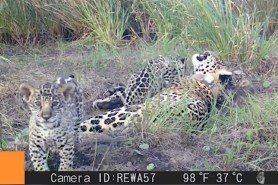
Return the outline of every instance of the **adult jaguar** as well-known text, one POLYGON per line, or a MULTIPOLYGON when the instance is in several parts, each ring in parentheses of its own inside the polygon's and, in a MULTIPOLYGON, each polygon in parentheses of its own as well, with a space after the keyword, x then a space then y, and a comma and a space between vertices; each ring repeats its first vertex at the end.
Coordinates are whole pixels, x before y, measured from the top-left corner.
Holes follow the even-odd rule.
POLYGON ((126 105, 120 108, 117 108, 100 115, 95 116, 81 123, 80 128, 82 133, 89 133, 102 132, 106 130, 113 130, 121 125, 126 126, 131 123, 136 124, 141 124, 144 119, 144 116, 147 111, 157 109, 158 105, 166 107, 176 111, 171 111, 170 116, 177 115, 181 116, 185 114, 189 115, 190 119, 197 122, 197 128, 202 128, 210 112, 212 102, 216 100, 223 100, 224 94, 226 89, 230 89, 233 90, 237 88, 242 88, 249 85, 249 81, 245 79, 240 78, 232 72, 227 70, 217 57, 208 52, 204 52, 203 54, 197 54, 193 55, 192 60, 195 72, 191 79, 183 78, 179 81, 175 81, 161 92, 150 99, 150 102, 141 104, 131 105, 126 105), (181 104, 184 108, 179 108, 181 104))

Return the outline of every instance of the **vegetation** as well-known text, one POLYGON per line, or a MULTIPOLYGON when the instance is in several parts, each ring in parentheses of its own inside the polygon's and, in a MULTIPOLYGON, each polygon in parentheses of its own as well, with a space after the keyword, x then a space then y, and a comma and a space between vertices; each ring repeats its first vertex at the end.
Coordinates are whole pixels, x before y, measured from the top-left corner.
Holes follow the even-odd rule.
POLYGON ((0 3, 0 37, 2 41, 16 43, 22 46, 32 45, 54 39, 89 39, 95 44, 105 44, 111 46, 120 46, 133 43, 135 38, 143 38, 145 42, 154 39, 162 40, 163 39, 176 39, 187 47, 200 48, 209 48, 219 53, 222 58, 226 60, 236 59, 244 63, 249 62, 260 61, 268 56, 268 51, 272 48, 277 40, 277 34, 274 29, 277 27, 278 9, 278 2, 275 0, 242 0, 244 1, 230 0, 226 1, 220 0, 209 0, 205 1, 201 0, 194 1, 188 0, 177 0, 173 1, 165 0, 130 0, 126 1, 120 0, 109 0, 105 1, 99 0, 83 0, 79 1, 71 0, 63 0, 59 1, 51 0, 44 0, 40 1, 32 0, 2 0, 0 3))
MULTIPOLYGON (((87 117, 92 115, 91 107, 91 100, 95 98, 99 89, 105 89, 103 84, 109 82, 123 82, 143 63, 159 54, 179 54, 190 58, 194 53, 209 49, 219 54, 220 58, 232 66, 243 68, 250 75, 255 83, 252 93, 248 92, 243 101, 239 103, 227 95, 226 105, 220 111, 214 107, 204 131, 198 134, 193 141, 188 137, 191 133, 192 128, 189 121, 186 125, 185 117, 169 117, 167 107, 162 107, 146 115, 145 125, 134 125, 136 135, 129 136, 126 140, 129 146, 140 155, 156 155, 153 148, 161 145, 161 153, 165 154, 168 148, 177 150, 169 153, 174 156, 178 153, 187 157, 178 159, 178 156, 170 162, 173 169, 204 170, 257 170, 261 169, 268 170, 277 169, 278 163, 277 149, 278 137, 277 119, 278 96, 276 91, 278 86, 277 78, 278 0, 272 0, 90 0, 0 0, 0 134, 6 137, 0 137, 0 149, 14 148, 10 145, 11 141, 24 142, 28 139, 28 111, 16 92, 20 82, 26 80, 37 81, 49 79, 59 75, 74 72, 84 91, 87 117)), ((109 152, 100 150, 99 154, 93 154, 94 164, 98 164, 97 169, 105 169, 105 160, 101 159, 99 164, 97 157, 101 152, 108 158, 117 153, 129 153, 116 148, 109 152)), ((158 168, 153 160, 147 161, 144 170, 158 168)), ((129 160, 119 154, 118 161, 129 160)), ((87 145, 96 150, 97 146, 87 145)))

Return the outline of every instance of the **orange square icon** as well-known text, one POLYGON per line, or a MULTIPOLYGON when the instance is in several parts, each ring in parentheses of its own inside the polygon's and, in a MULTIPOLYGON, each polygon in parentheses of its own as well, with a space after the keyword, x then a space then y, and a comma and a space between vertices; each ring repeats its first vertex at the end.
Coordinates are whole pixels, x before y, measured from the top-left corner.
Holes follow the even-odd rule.
POLYGON ((0 151, 0 184, 23 184, 25 183, 24 174, 25 176, 24 165, 24 151, 0 151))

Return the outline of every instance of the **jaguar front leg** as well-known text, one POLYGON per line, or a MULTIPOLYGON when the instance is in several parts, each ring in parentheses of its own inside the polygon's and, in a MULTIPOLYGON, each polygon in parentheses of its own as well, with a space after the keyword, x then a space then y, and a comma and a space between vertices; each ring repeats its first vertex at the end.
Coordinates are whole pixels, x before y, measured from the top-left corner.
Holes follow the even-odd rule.
POLYGON ((74 140, 73 138, 69 138, 66 143, 61 144, 58 146, 60 158, 60 162, 59 171, 69 171, 73 170, 73 166, 74 150, 74 140))
POLYGON ((45 145, 45 143, 42 138, 39 138, 31 134, 29 138, 29 149, 31 160, 33 164, 35 172, 36 171, 49 171, 49 168, 47 164, 47 153, 45 145))

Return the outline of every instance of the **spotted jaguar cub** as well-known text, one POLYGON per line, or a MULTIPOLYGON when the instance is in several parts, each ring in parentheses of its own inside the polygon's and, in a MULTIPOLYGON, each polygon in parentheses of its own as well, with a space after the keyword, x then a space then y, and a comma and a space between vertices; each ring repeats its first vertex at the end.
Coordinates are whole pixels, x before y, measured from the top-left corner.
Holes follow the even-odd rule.
POLYGON ((74 144, 77 140, 79 124, 81 123, 83 114, 83 107, 81 90, 78 85, 73 79, 75 77, 71 76, 67 78, 59 78, 52 82, 47 82, 42 84, 37 88, 29 83, 22 83, 19 88, 21 95, 31 111, 31 115, 29 123, 29 149, 31 158, 35 171, 48 171, 49 169, 47 162, 47 154, 50 149, 57 149, 60 156, 60 162, 59 171, 63 171, 72 170, 74 153, 74 144))
POLYGON ((152 97, 159 92, 161 92, 162 88, 168 87, 173 81, 177 81, 181 77, 185 75, 186 66, 185 62, 186 60, 185 58, 170 56, 164 56, 160 55, 159 57, 151 60, 149 62, 141 71, 131 76, 126 86, 122 84, 118 84, 113 87, 107 91, 102 99, 98 99, 94 101, 93 106, 102 109, 106 109, 110 110, 116 108, 122 107, 124 105, 131 105, 140 104, 144 102, 148 97, 152 97))

